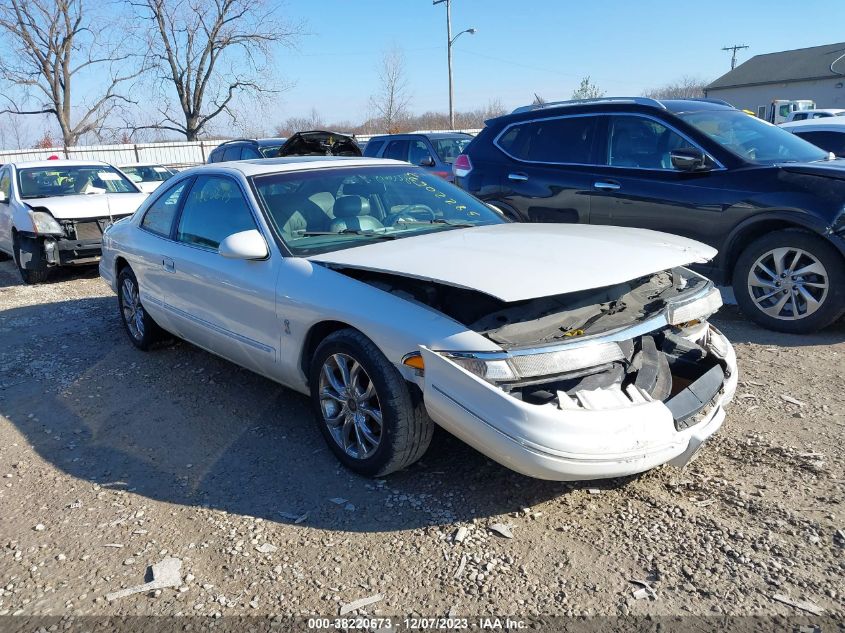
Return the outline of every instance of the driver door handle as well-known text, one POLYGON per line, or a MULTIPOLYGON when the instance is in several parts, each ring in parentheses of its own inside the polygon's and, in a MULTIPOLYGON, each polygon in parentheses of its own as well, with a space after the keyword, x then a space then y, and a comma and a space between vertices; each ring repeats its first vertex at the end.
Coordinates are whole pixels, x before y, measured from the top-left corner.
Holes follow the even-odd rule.
POLYGON ((613 182, 599 181, 594 183, 594 188, 598 190, 609 191, 613 191, 618 190, 621 188, 620 184, 613 182))
POLYGON ((528 176, 523 173, 508 173, 508 179, 512 181, 523 182, 528 181, 528 176))
POLYGON ((175 264, 172 259, 168 257, 164 257, 162 260, 162 265, 165 271, 170 272, 175 272, 175 264))

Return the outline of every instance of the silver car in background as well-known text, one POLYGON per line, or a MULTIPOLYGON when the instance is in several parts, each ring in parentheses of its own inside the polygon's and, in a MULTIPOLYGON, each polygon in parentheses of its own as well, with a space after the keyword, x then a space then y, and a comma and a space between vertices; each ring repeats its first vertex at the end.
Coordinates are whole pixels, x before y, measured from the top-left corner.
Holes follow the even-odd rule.
POLYGON ((156 191, 132 218, 117 223, 106 232, 100 273, 117 294, 118 313, 134 346, 148 350, 164 330, 311 397, 316 424, 339 460, 354 471, 375 477, 412 465, 427 450, 435 422, 502 465, 533 477, 561 480, 604 478, 638 473, 668 462, 683 467, 722 423, 737 383, 736 357, 728 340, 705 320, 722 304, 717 288, 684 265, 712 258, 716 251, 692 240, 644 230, 578 225, 512 224, 490 207, 438 177, 404 163, 382 159, 317 157, 219 163, 180 172, 156 191))

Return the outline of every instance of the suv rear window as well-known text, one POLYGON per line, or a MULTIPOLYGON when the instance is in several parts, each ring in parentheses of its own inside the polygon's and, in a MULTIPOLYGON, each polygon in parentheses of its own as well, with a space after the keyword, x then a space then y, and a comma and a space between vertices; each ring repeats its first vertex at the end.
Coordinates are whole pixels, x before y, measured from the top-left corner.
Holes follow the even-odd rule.
POLYGON ((517 124, 509 128, 497 141, 498 146, 508 154, 517 159, 533 162, 554 163, 589 164, 593 163, 593 148, 599 118, 595 116, 580 116, 541 120, 517 124))

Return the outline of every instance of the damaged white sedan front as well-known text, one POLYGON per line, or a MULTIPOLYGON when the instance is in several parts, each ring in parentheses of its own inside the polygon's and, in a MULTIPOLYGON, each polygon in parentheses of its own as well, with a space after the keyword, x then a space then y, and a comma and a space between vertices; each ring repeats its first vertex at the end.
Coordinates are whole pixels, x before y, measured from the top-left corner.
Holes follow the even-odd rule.
POLYGON ((721 425, 738 379, 732 345, 706 320, 722 303, 711 282, 685 267, 712 259, 714 249, 684 238, 644 230, 578 225, 513 224, 467 193, 414 167, 385 160, 317 158, 223 163, 181 172, 158 190, 130 220, 116 224, 105 233, 101 273, 118 294, 118 309, 131 341, 146 350, 164 330, 310 396, 317 426, 339 461, 359 473, 380 476, 412 464, 427 451, 435 422, 502 465, 532 477, 560 480, 594 479, 639 473, 665 463, 684 466, 721 425))

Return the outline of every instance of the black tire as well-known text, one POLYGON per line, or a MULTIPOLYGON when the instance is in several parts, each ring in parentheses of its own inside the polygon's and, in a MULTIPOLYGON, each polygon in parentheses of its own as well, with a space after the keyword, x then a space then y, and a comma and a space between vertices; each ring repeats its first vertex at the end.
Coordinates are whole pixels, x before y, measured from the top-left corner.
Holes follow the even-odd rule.
MULTIPOLYGON (((46 282, 49 276, 50 272, 46 265, 42 265, 36 268, 24 268, 21 263, 22 258, 20 240, 23 239, 32 239, 30 238, 19 238, 16 233, 13 238, 13 246, 14 260, 24 284, 37 284, 46 282)), ((43 263, 43 257, 39 258, 43 263)))
POLYGON ((319 345, 311 361, 309 374, 312 404, 316 422, 327 443, 340 462, 354 472, 370 477, 386 475, 404 468, 421 458, 430 444, 435 424, 427 415, 419 391, 409 385, 373 342, 357 330, 345 329, 331 334, 319 345), (338 353, 356 362, 364 369, 364 377, 373 384, 382 419, 378 442, 372 454, 359 458, 349 454, 334 437, 324 416, 320 387, 321 374, 324 364, 338 353))
MULTIPOLYGON (((810 333, 829 326, 845 313, 845 260, 833 246, 822 238, 802 230, 786 229, 767 234, 752 242, 740 255, 733 271, 733 287, 738 305, 745 315, 763 327, 782 332, 799 334, 810 333), (826 277, 827 294, 818 294, 819 305, 814 311, 806 314, 808 303, 798 304, 799 316, 804 309, 806 316, 795 319, 789 318, 793 309, 790 304, 778 318, 763 311, 752 295, 754 291, 749 285, 749 276, 758 259, 779 248, 793 249, 802 251, 822 265, 826 274, 822 276, 797 276, 798 281, 809 279, 815 284, 810 291, 821 293, 818 283, 826 277)), ((783 284, 785 290, 779 290, 786 296, 792 279, 787 270, 786 278, 775 274, 776 284, 783 284)), ((806 263, 810 260, 803 259, 796 269, 806 268, 806 263)), ((768 289, 756 289, 762 295, 768 294, 768 289)), ((761 278, 769 282, 768 275, 761 278)), ((792 252, 788 259, 792 260, 792 252)), ((771 271, 773 266, 767 266, 771 271)))
POLYGON ((126 266, 120 272, 118 276, 117 293, 117 299, 119 314, 125 330, 131 342, 139 349, 146 351, 162 337, 162 330, 149 315, 140 302, 140 295, 137 299, 137 305, 129 306, 125 303, 129 297, 129 304, 134 304, 131 298, 131 293, 128 288, 133 287, 136 294, 140 291, 137 279, 130 267, 126 266), (134 327, 130 323, 129 311, 133 314, 139 314, 137 323, 132 317, 134 327))

